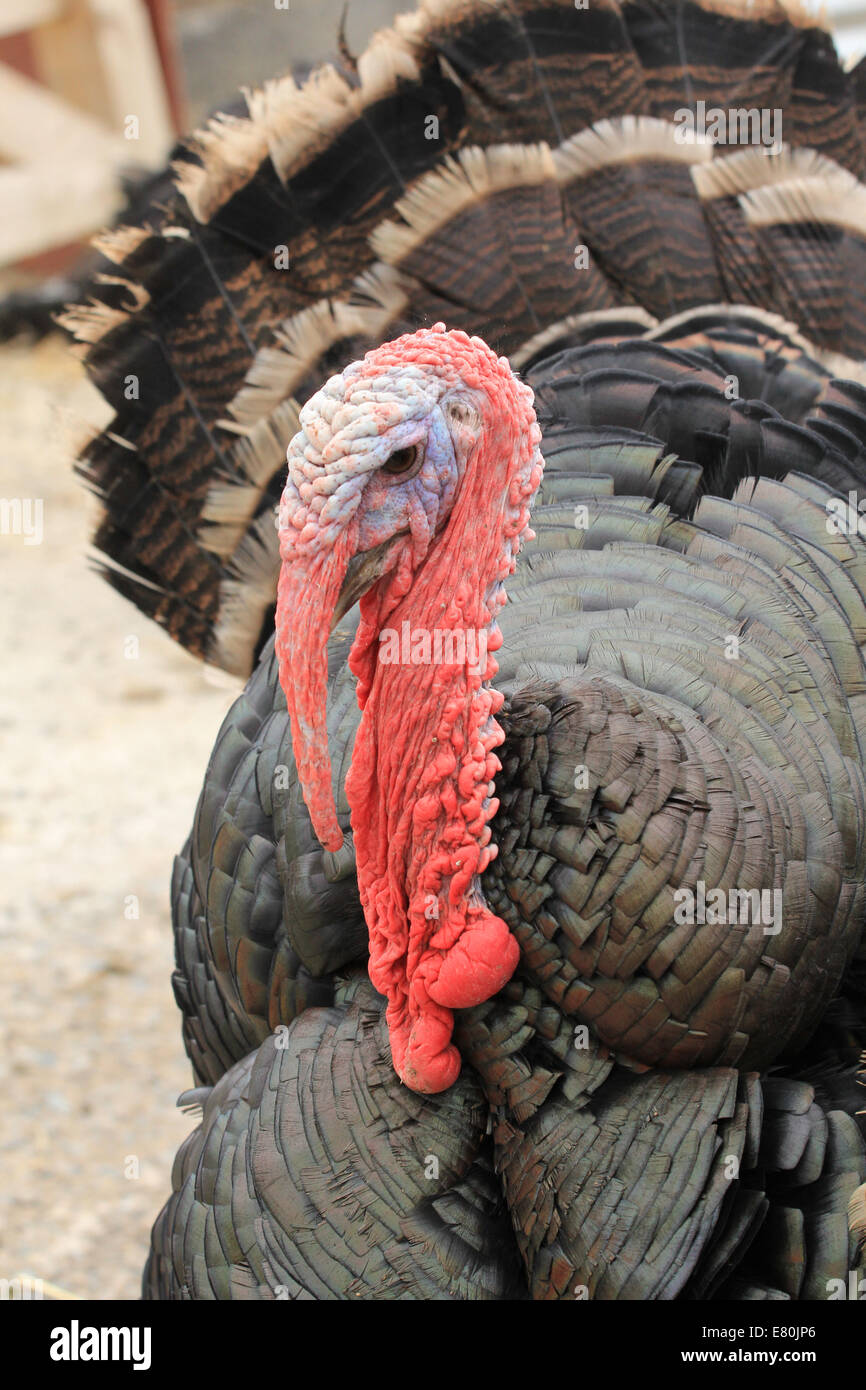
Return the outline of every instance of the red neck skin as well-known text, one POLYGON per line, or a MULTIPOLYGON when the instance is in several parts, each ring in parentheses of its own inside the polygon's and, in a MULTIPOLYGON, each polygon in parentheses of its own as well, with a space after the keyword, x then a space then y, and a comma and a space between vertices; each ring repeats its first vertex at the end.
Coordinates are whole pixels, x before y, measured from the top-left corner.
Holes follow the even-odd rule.
POLYGON ((371 983, 388 998, 387 1020, 394 1064, 402 1080, 414 1090, 434 1094, 453 1084, 460 1071, 460 1055, 451 1042, 454 1010, 483 1002, 505 985, 516 967, 520 952, 504 921, 487 909, 479 878, 496 853, 488 823, 497 811, 493 780, 501 765, 494 751, 505 737, 494 716, 505 698, 489 685, 499 668, 492 653, 502 642, 494 617, 505 600, 504 579, 513 571, 521 538, 528 538, 529 503, 539 484, 543 465, 530 393, 499 362, 499 371, 483 372, 483 425, 448 522, 415 572, 403 565, 361 599, 361 623, 350 657, 363 715, 345 788, 351 808, 359 888, 369 932, 371 983), (385 628, 400 635, 407 621, 411 634, 439 631, 468 634, 463 661, 383 664, 380 634, 385 628), (486 633, 486 664, 476 660, 486 633))

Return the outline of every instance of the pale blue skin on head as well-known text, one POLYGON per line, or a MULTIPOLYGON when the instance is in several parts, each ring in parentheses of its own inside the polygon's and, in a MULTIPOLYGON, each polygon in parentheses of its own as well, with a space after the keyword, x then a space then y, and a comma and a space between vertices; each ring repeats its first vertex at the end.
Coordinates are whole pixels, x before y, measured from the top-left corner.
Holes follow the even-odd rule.
POLYGON ((379 470, 367 478, 359 520, 358 549, 367 550, 405 529, 410 531, 416 543, 424 548, 449 515, 462 471, 442 408, 437 407, 423 419, 410 421, 381 437, 383 465, 391 454, 416 444, 422 452, 422 461, 415 475, 406 480, 379 470))
POLYGON ((359 378, 359 364, 354 364, 343 373, 333 377, 304 406, 300 417, 301 429, 287 448, 288 475, 279 515, 283 557, 326 548, 355 518, 358 530, 352 544, 355 553, 368 551, 402 533, 411 534, 414 564, 420 562, 434 534, 443 527, 450 513, 469 452, 476 439, 478 410, 470 390, 455 390, 429 370, 412 366, 371 378, 359 378), (386 466, 392 454, 417 446, 420 460, 407 477, 387 472, 386 466))

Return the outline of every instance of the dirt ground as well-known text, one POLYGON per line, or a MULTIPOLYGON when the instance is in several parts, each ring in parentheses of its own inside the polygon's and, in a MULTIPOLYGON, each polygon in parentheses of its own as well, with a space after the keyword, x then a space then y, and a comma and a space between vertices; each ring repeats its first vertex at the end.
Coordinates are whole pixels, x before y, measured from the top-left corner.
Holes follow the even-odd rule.
POLYGON ((172 858, 188 832, 211 745, 234 690, 208 685, 204 671, 88 568, 85 552, 95 506, 71 473, 71 443, 83 420, 101 421, 101 403, 59 336, 35 348, 0 348, 0 497, 43 499, 43 543, 29 545, 21 535, 0 534, 0 879, 2 972, 0 976, 0 1277, 29 1273, 87 1298, 136 1298, 150 1225, 169 1191, 172 1155, 193 1122, 174 1108, 176 1095, 190 1083, 170 981, 172 954, 167 892, 172 858))

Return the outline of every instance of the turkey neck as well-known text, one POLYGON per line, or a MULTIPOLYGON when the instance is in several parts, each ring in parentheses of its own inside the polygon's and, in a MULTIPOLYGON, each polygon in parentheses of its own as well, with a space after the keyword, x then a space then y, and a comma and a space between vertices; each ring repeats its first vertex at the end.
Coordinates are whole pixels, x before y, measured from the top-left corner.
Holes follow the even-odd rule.
POLYGON ((505 737, 495 717, 504 697, 490 685, 499 667, 493 653, 502 642, 495 616, 506 599, 504 580, 513 571, 520 542, 528 533, 529 503, 540 482, 542 466, 530 393, 511 379, 517 391, 488 393, 480 436, 469 459, 451 515, 412 577, 399 570, 361 599, 361 622, 350 659, 363 714, 345 787, 351 809, 359 888, 370 936, 370 979, 389 1000, 387 1018, 394 1063, 400 1077, 415 1090, 438 1091, 453 1083, 460 1070, 459 1054, 451 1044, 453 1009, 482 1003, 506 983, 518 962, 518 947, 503 921, 486 908, 479 877, 496 853, 488 823, 497 810, 493 779, 501 765, 494 751, 505 737))

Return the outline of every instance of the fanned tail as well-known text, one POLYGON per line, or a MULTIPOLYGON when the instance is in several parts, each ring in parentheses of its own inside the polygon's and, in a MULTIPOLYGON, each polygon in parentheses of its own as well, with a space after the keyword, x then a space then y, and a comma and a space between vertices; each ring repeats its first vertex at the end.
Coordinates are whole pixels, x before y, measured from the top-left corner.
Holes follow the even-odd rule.
POLYGON ((89 445, 79 469, 105 506, 95 543, 106 578, 194 654, 245 676, 271 629, 278 560, 272 513, 299 404, 331 371, 378 342, 437 319, 482 335, 519 365, 545 340, 621 339, 706 305, 741 304, 798 324, 802 354, 834 375, 857 378, 866 332, 850 292, 866 268, 862 65, 844 74, 830 39, 800 8, 767 0, 743 8, 726 0, 598 0, 581 10, 570 0, 427 0, 376 37, 348 76, 326 66, 300 86, 287 76, 247 96, 247 113, 214 118, 175 161, 177 187, 134 226, 104 238, 105 272, 86 305, 70 309, 65 322, 85 345, 87 370, 116 413, 110 427, 89 445), (774 151, 681 139, 685 111, 697 119, 700 104, 725 111, 781 111, 783 147, 774 151))

